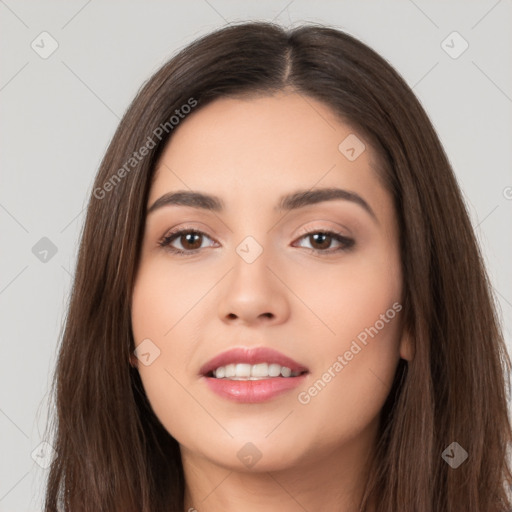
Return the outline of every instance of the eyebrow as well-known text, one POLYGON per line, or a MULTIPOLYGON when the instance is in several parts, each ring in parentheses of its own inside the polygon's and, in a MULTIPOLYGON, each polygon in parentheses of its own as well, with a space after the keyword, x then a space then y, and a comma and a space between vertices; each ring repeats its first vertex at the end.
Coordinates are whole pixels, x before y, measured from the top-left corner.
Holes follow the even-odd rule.
MULTIPOLYGON (((280 197, 278 202, 274 209, 277 212, 296 210, 311 205, 326 201, 339 200, 343 200, 353 202, 361 207, 376 221, 378 221, 374 212, 368 203, 357 193, 338 188, 324 188, 320 189, 300 190, 280 197)), ((167 193, 163 195, 155 201, 147 211, 147 215, 162 207, 175 205, 178 206, 186 206, 216 212, 220 212, 224 210, 224 203, 222 199, 216 196, 194 191, 177 191, 167 193)))

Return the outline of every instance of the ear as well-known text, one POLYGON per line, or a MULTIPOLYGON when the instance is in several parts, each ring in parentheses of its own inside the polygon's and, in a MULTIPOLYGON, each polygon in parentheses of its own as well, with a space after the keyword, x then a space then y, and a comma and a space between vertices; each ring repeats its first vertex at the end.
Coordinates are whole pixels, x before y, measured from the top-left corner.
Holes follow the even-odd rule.
POLYGON ((404 326, 400 342, 399 349, 400 357, 405 360, 409 362, 413 360, 415 351, 414 344, 411 336, 408 329, 404 326))
POLYGON ((138 368, 138 359, 134 354, 130 354, 129 361, 130 366, 134 368, 138 368))

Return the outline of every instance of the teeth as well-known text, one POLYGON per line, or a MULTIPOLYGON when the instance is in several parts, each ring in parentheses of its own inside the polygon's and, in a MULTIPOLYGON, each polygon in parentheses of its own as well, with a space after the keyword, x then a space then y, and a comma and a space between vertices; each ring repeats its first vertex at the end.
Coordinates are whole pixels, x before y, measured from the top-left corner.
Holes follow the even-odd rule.
POLYGON ((230 364, 225 367, 225 377, 227 378, 234 377, 236 374, 236 367, 234 364, 230 364))
MULTIPOLYGON (((269 374, 269 365, 266 363, 262 363, 254 365, 251 368, 251 377, 267 377, 269 374)), ((280 365, 275 365, 278 366, 280 365)))
POLYGON ((224 378, 234 380, 259 380, 271 377, 294 377, 300 375, 300 372, 292 372, 290 368, 279 365, 274 363, 270 364, 266 363, 261 363, 253 365, 242 363, 236 364, 229 364, 225 366, 218 367, 213 373, 214 377, 221 379, 224 378))
POLYGON ((249 364, 236 364, 235 371, 235 376, 238 377, 242 377, 246 378, 251 376, 251 365, 249 364))
POLYGON ((268 375, 271 377, 276 377, 280 375, 281 373, 281 366, 277 364, 270 364, 268 367, 268 375))
POLYGON ((284 377, 290 377, 292 372, 291 373, 291 369, 287 367, 282 367, 281 370, 281 375, 284 377))

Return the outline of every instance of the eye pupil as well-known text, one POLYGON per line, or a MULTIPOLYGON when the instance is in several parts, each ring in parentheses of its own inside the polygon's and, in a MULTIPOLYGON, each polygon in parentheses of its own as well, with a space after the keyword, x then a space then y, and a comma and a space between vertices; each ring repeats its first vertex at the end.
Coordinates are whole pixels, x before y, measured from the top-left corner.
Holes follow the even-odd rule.
POLYGON ((319 232, 321 233, 316 233, 310 236, 315 240, 315 243, 320 245, 320 248, 326 248, 325 245, 328 247, 330 245, 331 237, 331 236, 325 233, 319 232), (325 240, 329 241, 327 242, 329 243, 325 244, 325 240), (321 240, 319 242, 318 238, 319 239, 321 240))
POLYGON ((196 242, 197 248, 192 241, 191 243, 190 240, 191 238, 196 237, 201 241, 201 235, 198 233, 188 233, 184 235, 182 235, 182 239, 185 239, 187 244, 194 246, 192 247, 188 247, 193 250, 201 247, 201 243, 197 244, 197 239, 196 242))

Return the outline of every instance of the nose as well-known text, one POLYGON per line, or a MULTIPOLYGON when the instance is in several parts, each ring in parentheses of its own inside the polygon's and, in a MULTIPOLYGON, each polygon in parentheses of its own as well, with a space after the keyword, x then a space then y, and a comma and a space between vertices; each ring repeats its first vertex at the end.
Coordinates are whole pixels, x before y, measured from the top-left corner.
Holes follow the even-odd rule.
POLYGON ((224 281, 222 285, 221 297, 218 308, 219 316, 223 322, 250 325, 264 324, 271 325, 285 322, 290 314, 290 306, 288 298, 288 290, 285 285, 286 280, 279 269, 277 262, 272 260, 270 253, 264 250, 255 260, 251 262, 236 254, 233 260, 233 267, 224 281))

